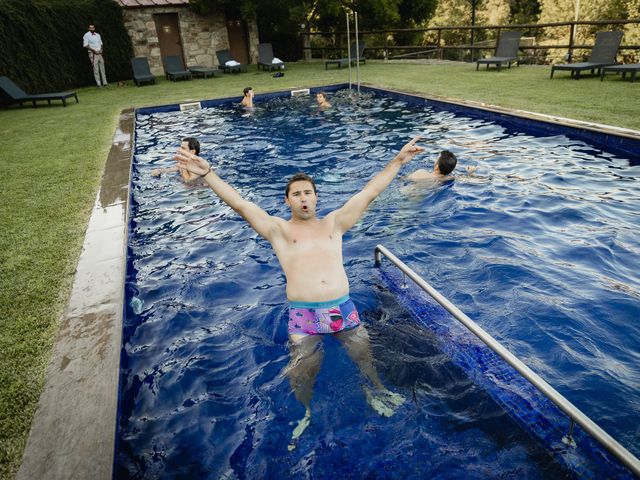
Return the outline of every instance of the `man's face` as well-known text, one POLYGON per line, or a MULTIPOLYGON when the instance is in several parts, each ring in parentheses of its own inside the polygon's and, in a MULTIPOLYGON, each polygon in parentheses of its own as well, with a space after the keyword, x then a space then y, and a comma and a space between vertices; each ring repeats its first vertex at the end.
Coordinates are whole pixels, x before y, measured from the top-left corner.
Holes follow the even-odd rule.
POLYGON ((290 185, 289 193, 285 200, 286 204, 291 210, 293 218, 306 219, 314 218, 316 211, 317 196, 313 189, 313 185, 308 180, 301 180, 295 182, 290 185))
POLYGON ((319 92, 316 96, 317 103, 320 104, 324 103, 326 99, 324 95, 320 93, 319 92))
POLYGON ((439 155, 435 162, 434 167, 434 173, 439 174, 440 172, 440 168, 439 163, 440 161, 441 155, 439 155))
POLYGON ((181 144, 181 148, 190 152, 191 153, 195 153, 195 150, 191 149, 189 149, 189 143, 186 141, 182 141, 181 144))
POLYGON ((91 33, 95 32, 95 26, 93 25, 89 25, 89 27, 88 27, 90 32, 93 32, 91 33))

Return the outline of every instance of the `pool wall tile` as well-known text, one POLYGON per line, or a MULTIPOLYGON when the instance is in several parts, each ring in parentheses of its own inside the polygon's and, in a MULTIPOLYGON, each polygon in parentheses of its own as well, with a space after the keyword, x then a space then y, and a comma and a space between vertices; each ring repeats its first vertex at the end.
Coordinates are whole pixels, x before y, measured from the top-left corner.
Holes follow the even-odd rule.
POLYGON ((380 278, 399 303, 422 325, 434 332, 444 353, 479 386, 484 389, 505 412, 526 432, 544 446, 551 455, 572 474, 582 479, 632 479, 633 475, 597 442, 576 424, 573 431, 574 446, 568 446, 564 440, 569 428, 569 418, 554 404, 514 369, 413 283, 406 284, 403 273, 386 263, 379 268, 380 278))

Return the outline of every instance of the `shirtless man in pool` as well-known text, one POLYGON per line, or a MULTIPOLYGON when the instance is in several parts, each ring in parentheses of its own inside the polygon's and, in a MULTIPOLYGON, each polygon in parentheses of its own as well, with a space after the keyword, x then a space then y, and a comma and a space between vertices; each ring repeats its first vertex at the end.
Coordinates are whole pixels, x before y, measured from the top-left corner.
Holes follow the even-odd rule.
POLYGON ((220 178, 206 160, 184 149, 180 149, 174 156, 180 167, 201 176, 218 196, 247 221, 256 232, 271 243, 286 277, 286 294, 290 305, 288 329, 291 348, 291 359, 287 372, 296 397, 305 407, 305 414, 294 430, 289 450, 295 449, 295 442, 311 421, 310 403, 313 387, 322 359, 321 334, 332 334, 339 340, 371 385, 363 387, 369 403, 380 415, 390 416, 404 400, 401 396, 386 389, 379 378, 373 365, 367 331, 360 323, 358 313, 349 297, 349 282, 343 265, 342 250, 342 236, 357 222, 371 202, 387 188, 401 167, 425 149, 415 145, 420 137, 415 137, 358 193, 353 196, 341 207, 321 219, 316 216, 317 191, 313 180, 305 174, 295 174, 288 183, 285 192, 285 202, 291 211, 291 218, 287 220, 270 215, 255 204, 242 198, 236 190, 220 178))
MULTIPOLYGON (((155 169, 151 171, 152 176, 157 177, 161 176, 164 173, 179 172, 184 182, 192 182, 199 179, 199 176, 177 166, 155 169)), ((200 154, 200 142, 195 138, 191 137, 187 137, 182 139, 180 148, 188 150, 196 155, 200 154)))

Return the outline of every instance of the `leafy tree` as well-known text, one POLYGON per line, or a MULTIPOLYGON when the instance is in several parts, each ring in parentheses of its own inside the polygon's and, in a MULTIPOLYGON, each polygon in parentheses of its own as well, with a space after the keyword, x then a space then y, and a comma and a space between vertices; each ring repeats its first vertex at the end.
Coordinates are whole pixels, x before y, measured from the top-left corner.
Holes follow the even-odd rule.
POLYGON ((345 11, 357 11, 361 19, 363 29, 385 28, 405 26, 411 23, 416 25, 431 17, 438 0, 258 0, 191 0, 189 6, 200 13, 227 12, 241 13, 245 18, 253 18, 259 14, 268 16, 273 21, 286 23, 290 21, 299 24, 308 22, 321 29, 335 28, 343 17, 345 11))
MULTIPOLYGON (((640 44, 640 24, 630 24, 625 27, 624 43, 636 45, 640 44)), ((640 0, 629 0, 626 4, 626 18, 633 19, 640 19, 640 0)), ((640 54, 636 51, 632 52, 628 51, 625 54, 624 61, 627 63, 635 63, 640 62, 640 54)))
MULTIPOLYGON (((580 0, 579 20, 596 20, 617 19, 638 18, 638 11, 640 0, 580 0)), ((540 0, 541 9, 540 18, 540 23, 571 21, 575 20, 575 0, 540 0)), ((588 25, 586 26, 578 26, 575 31, 574 44, 593 44, 597 32, 613 29, 610 25, 588 25)), ((544 39, 540 42, 544 44, 569 44, 570 27, 550 27, 544 29, 544 39)), ((556 63, 565 61, 567 52, 556 49, 548 51, 547 62, 556 63)), ((623 43, 629 43, 634 36, 639 34, 637 25, 625 27, 625 35, 623 43)), ((589 54, 590 50, 575 50, 573 54, 573 61, 578 61, 589 54)), ((629 52, 625 52, 628 61, 636 57, 629 52)), ((621 25, 612 27, 620 30, 621 25)))
POLYGON ((520 24, 537 23, 540 12, 540 2, 537 0, 510 0, 510 14, 509 23, 514 24, 520 24))
POLYGON ((419 25, 432 16, 438 0, 190 0, 190 7, 201 13, 223 12, 240 14, 245 18, 255 18, 258 24, 261 40, 268 41, 278 46, 277 52, 289 51, 282 56, 292 60, 300 57, 299 49, 300 41, 298 37, 301 30, 330 32, 345 31, 345 11, 357 11, 360 30, 392 28, 411 28, 419 25))
MULTIPOLYGON (((440 0, 435 13, 428 25, 432 27, 447 26, 470 26, 472 22, 472 0, 440 0)), ((484 0, 476 2, 477 11, 475 25, 499 25, 508 23, 511 13, 509 0, 484 0)), ((470 44, 470 30, 451 30, 442 32, 442 42, 446 45, 470 44)), ((474 32, 474 44, 495 36, 493 32, 483 30, 474 32)), ((458 57, 450 51, 449 58, 461 59, 459 51, 458 57)))
POLYGON ((477 16, 477 24, 482 25, 501 25, 508 24, 511 14, 510 5, 508 0, 484 0, 480 5, 477 16))

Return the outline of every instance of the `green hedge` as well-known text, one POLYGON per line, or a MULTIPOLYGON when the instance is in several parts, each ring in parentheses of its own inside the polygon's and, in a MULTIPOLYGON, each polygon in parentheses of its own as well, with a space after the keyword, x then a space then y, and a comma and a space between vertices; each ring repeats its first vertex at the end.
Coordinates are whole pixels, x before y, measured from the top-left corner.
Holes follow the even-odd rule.
POLYGON ((132 55, 132 44, 124 25, 122 10, 114 0, 0 0, 0 76, 8 76, 25 91, 32 93, 65 90, 81 86, 96 85, 86 49, 82 46, 82 38, 90 23, 94 24, 104 43, 104 55, 107 80, 111 82, 132 78, 130 59, 132 55))

